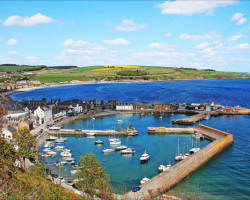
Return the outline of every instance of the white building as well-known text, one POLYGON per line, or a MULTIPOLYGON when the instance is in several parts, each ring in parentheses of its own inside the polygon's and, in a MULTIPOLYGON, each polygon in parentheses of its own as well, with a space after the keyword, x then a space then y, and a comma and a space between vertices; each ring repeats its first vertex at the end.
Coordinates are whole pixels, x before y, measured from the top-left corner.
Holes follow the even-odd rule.
POLYGON ((46 107, 40 108, 40 105, 34 112, 34 116, 37 116, 39 119, 39 123, 42 124, 52 120, 52 109, 46 107))
POLYGON ((133 110, 133 103, 117 103, 116 106, 116 110, 133 110))
POLYGON ((78 104, 74 104, 76 103, 73 104, 69 106, 70 110, 76 113, 81 113, 82 111, 82 106, 78 104))

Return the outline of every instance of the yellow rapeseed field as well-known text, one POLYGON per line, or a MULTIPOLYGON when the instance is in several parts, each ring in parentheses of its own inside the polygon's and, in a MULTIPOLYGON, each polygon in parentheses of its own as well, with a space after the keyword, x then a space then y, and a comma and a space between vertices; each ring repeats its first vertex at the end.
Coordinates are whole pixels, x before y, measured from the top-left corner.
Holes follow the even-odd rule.
POLYGON ((112 68, 104 68, 100 69, 95 69, 90 71, 99 71, 108 70, 112 70, 112 68))
POLYGON ((103 65, 102 67, 108 68, 108 67, 112 69, 112 67, 117 68, 141 68, 139 66, 135 66, 125 65, 103 65))

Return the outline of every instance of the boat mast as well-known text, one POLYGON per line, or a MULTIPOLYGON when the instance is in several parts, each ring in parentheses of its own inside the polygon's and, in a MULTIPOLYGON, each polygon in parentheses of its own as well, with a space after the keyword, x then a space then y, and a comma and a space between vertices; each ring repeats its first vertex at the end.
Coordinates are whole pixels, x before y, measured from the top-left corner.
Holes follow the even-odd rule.
POLYGON ((178 157, 179 155, 179 137, 178 139, 178 157))

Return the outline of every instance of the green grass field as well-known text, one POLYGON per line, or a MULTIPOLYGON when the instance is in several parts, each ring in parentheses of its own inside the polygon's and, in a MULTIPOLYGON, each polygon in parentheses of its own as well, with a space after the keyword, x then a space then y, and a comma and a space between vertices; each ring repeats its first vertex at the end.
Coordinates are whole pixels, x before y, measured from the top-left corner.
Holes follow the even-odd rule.
POLYGON ((8 71, 12 72, 16 72, 18 70, 23 70, 28 67, 22 66, 0 66, 0 70, 7 72, 8 71))

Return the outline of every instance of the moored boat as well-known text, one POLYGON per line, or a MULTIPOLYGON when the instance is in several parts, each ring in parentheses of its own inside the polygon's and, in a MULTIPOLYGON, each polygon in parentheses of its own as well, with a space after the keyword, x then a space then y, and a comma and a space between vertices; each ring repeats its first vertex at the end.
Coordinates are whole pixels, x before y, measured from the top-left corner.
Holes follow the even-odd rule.
POLYGON ((95 140, 95 144, 104 144, 104 142, 100 140, 96 141, 95 140))
POLYGON ((115 148, 116 150, 117 151, 127 149, 127 146, 123 145, 124 146, 119 146, 115 148))
POLYGON ((54 156, 57 155, 57 152, 53 151, 50 151, 46 153, 46 154, 54 156))
POLYGON ((71 157, 72 155, 70 152, 64 151, 63 152, 62 151, 60 155, 63 157, 71 157))
POLYGON ((77 161, 71 161, 71 165, 78 165, 81 164, 77 161))
POLYGON ((105 149, 101 151, 104 153, 110 153, 114 152, 114 149, 105 149))
POLYGON ((50 152, 51 150, 51 148, 46 148, 42 150, 44 151, 42 152, 50 152))
POLYGON ((132 148, 128 148, 126 149, 121 151, 121 154, 133 154, 137 152, 132 148))
POLYGON ((57 162, 54 162, 54 165, 57 167, 61 166, 60 165, 60 163, 62 167, 62 165, 67 165, 67 162, 65 161, 61 161, 61 163, 59 161, 55 161, 57 162))
POLYGON ((46 140, 49 141, 53 141, 59 138, 55 137, 57 136, 53 136, 51 135, 47 137, 46 140))
POLYGON ((77 160, 74 158, 66 158, 67 163, 68 162, 71 162, 77 160))
POLYGON ((64 149, 66 147, 64 146, 56 146, 55 149, 64 149))
POLYGON ((110 142, 110 145, 120 145, 121 143, 120 139, 115 139, 114 141, 110 142))
POLYGON ((140 158, 140 162, 147 162, 150 158, 149 154, 146 153, 146 150, 143 155, 142 153, 142 156, 140 158))
POLYGON ((88 132, 84 134, 86 134, 86 136, 95 136, 97 134, 93 132, 88 132))
POLYGON ((71 170, 71 172, 70 170, 71 174, 76 174, 80 171, 78 170, 71 170))
POLYGON ((143 184, 150 180, 151 179, 149 179, 146 177, 144 177, 140 182, 140 184, 143 184))
POLYGON ((121 120, 117 119, 119 120, 115 120, 120 123, 123 121, 121 120))

